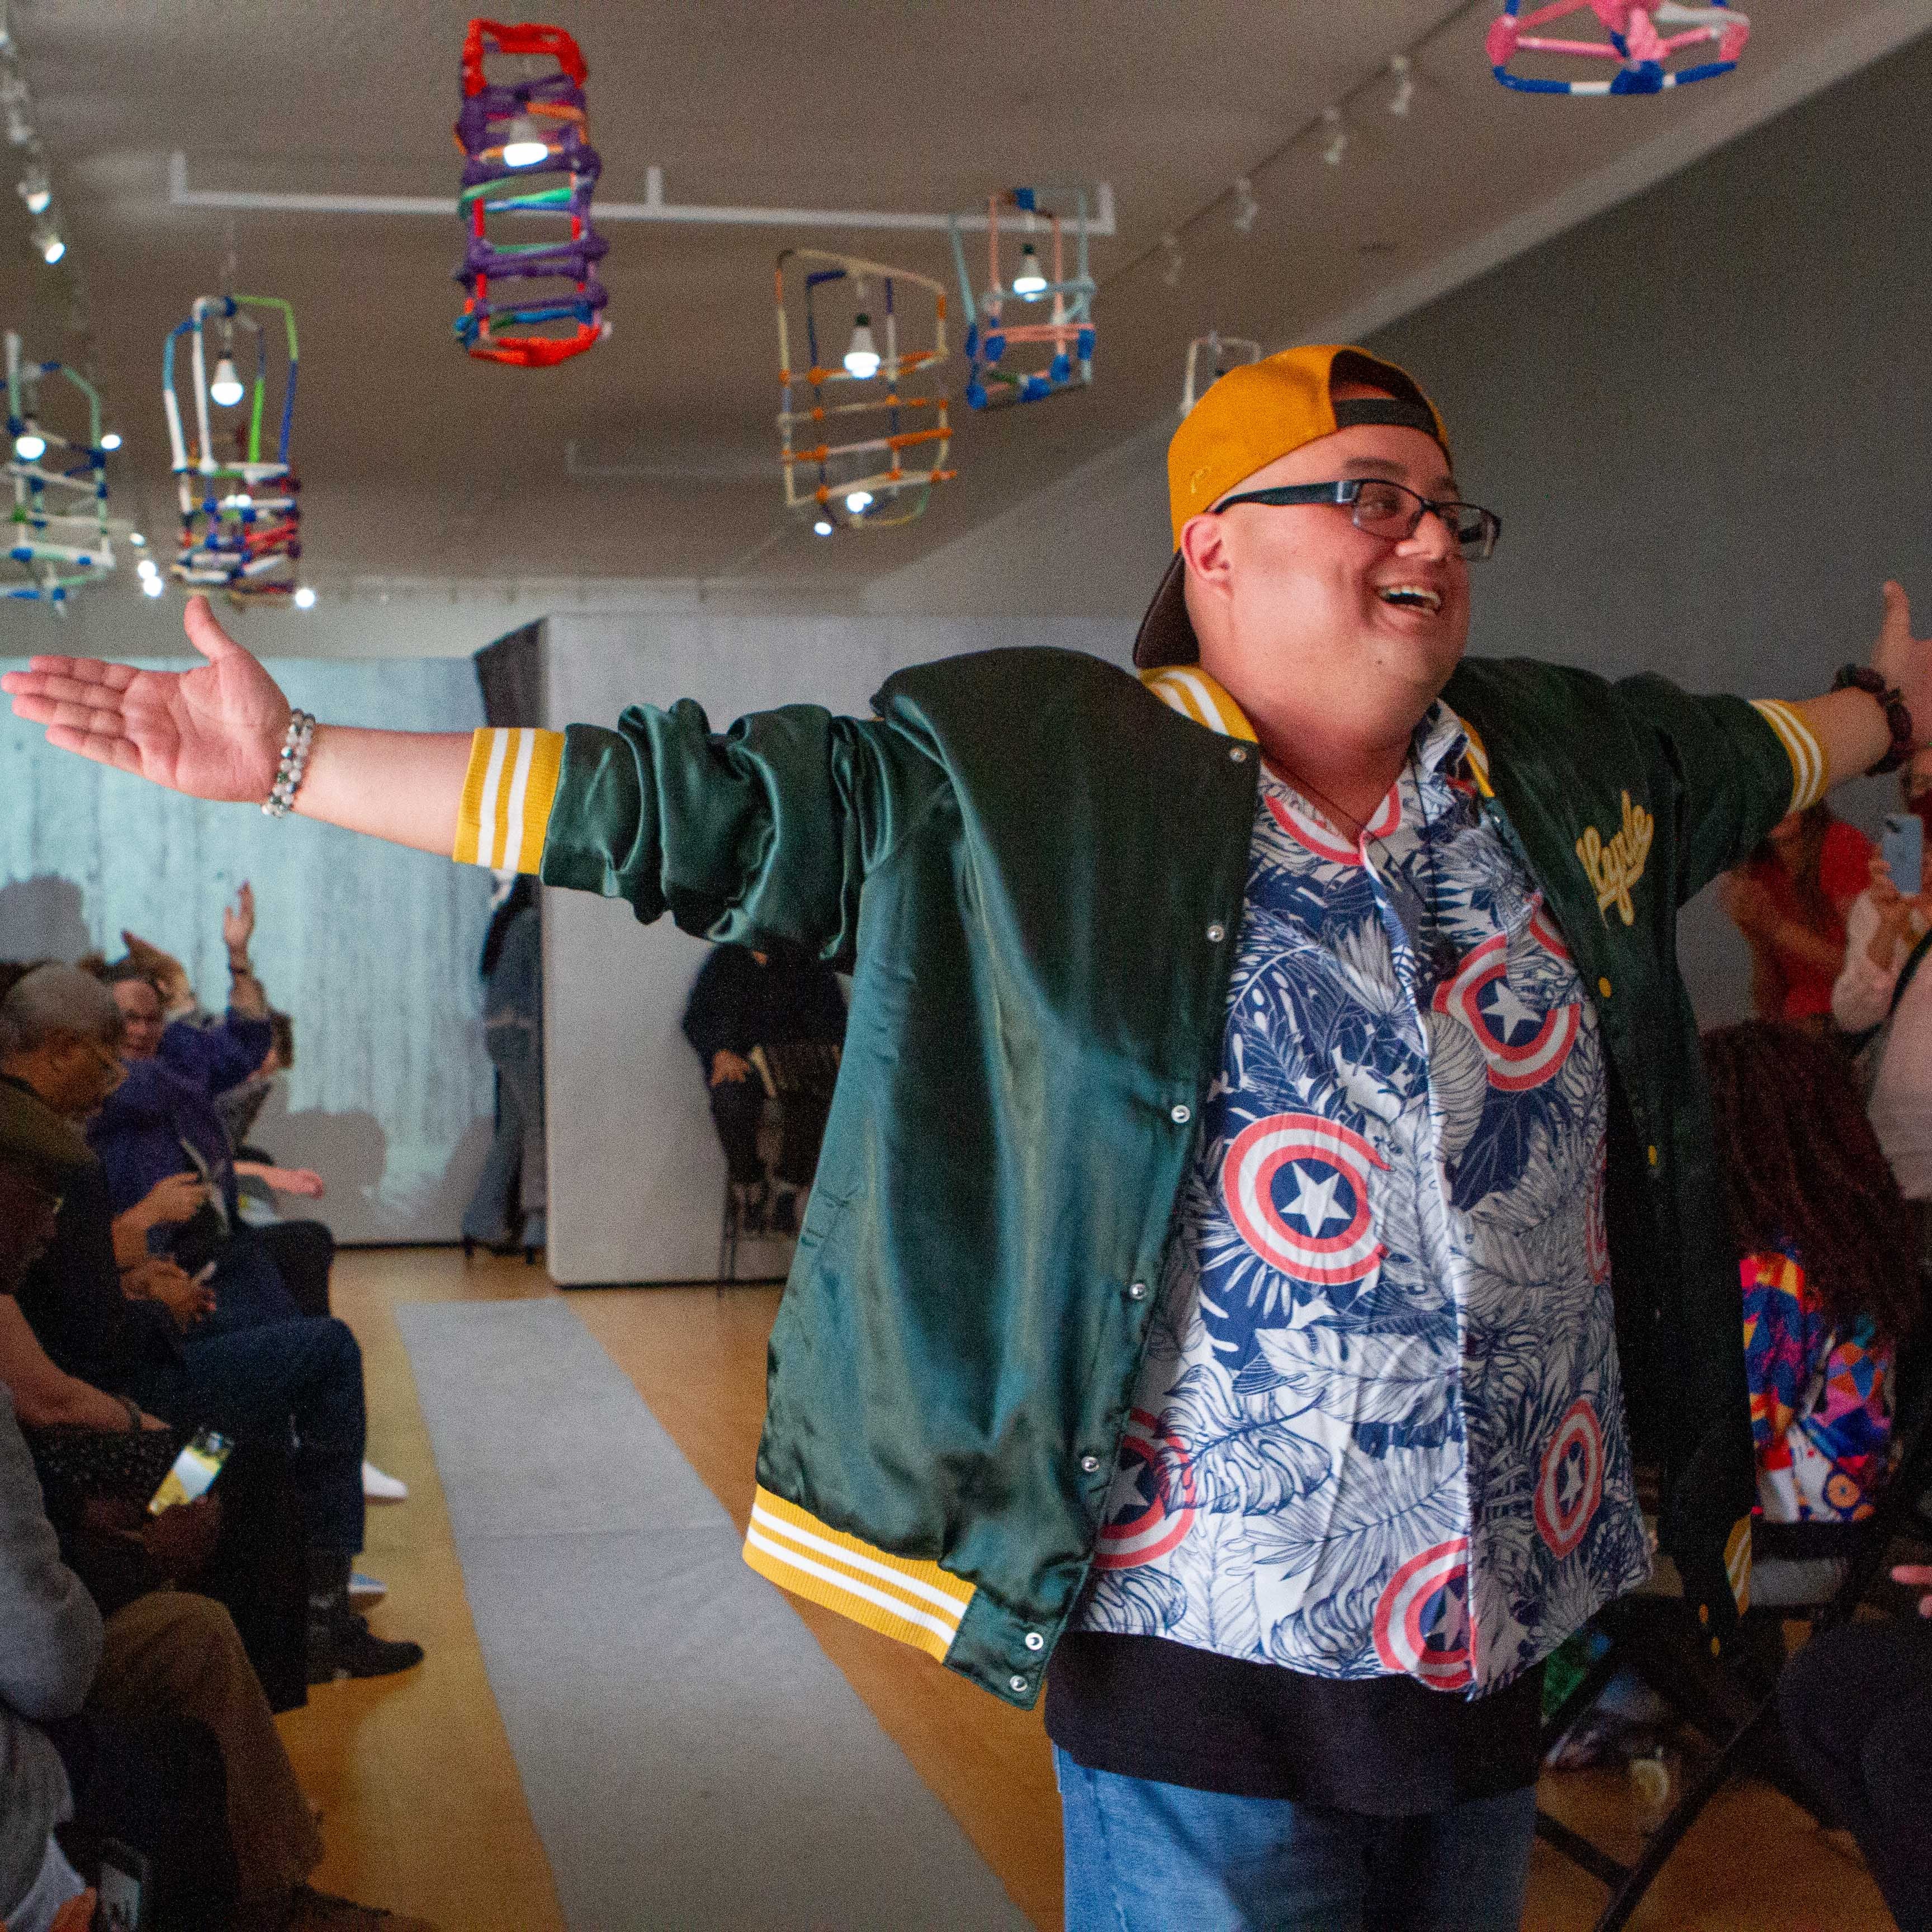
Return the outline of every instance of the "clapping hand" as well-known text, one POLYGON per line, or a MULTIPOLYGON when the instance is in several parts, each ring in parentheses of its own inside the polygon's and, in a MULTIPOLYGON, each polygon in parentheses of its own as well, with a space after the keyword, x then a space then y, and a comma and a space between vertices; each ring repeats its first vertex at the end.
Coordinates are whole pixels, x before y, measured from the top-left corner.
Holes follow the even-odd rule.
POLYGON ((0 676, 0 688, 11 697, 15 715, 45 727, 51 744, 200 799, 258 802, 268 797, 291 712, 283 693, 256 658, 225 634, 202 595, 187 604, 184 628, 207 662, 185 673, 162 673, 86 658, 36 656, 26 670, 0 676))

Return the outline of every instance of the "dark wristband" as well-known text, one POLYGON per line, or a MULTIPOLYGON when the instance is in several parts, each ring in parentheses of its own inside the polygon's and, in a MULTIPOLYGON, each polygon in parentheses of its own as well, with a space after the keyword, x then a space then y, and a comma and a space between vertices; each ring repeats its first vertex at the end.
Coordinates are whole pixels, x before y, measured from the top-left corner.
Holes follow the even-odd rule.
POLYGON ((1868 775, 1878 776, 1894 772, 1906 763, 1917 750, 1917 735, 1912 717, 1898 688, 1888 686, 1882 674, 1869 666, 1847 664, 1841 668, 1833 680, 1833 691, 1855 688, 1876 698, 1884 711, 1892 741, 1887 752, 1880 760, 1868 768, 1868 775))

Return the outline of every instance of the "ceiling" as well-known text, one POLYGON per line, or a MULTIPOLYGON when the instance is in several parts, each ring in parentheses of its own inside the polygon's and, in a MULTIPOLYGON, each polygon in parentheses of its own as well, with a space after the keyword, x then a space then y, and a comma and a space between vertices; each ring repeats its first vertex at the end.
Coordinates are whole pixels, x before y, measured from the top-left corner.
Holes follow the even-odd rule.
MULTIPOLYGON (((554 13, 582 44, 604 201, 643 200, 646 166, 661 166, 672 202, 940 211, 982 206, 988 189, 1037 178, 1111 183, 1119 232, 1094 244, 1099 344, 1094 386, 1035 406, 976 416, 955 405, 954 482, 919 524, 821 542, 784 518, 776 477, 771 264, 782 246, 850 248, 951 280, 944 236, 625 222, 606 227, 611 340, 559 369, 526 373, 469 361, 453 343, 456 217, 215 211, 170 206, 168 158, 184 151, 196 188, 453 196, 458 164, 450 135, 466 8, 428 0, 310 0, 274 8, 218 0, 15 0, 10 14, 76 267, 88 295, 94 363, 125 446, 112 471, 117 504, 166 536, 167 454, 158 388, 162 338, 197 293, 218 291, 231 244, 238 289, 292 300, 303 347, 294 450, 304 482, 306 574, 325 590, 382 580, 755 578, 842 592, 952 540, 1177 406, 1186 342, 1211 326, 1276 344, 1367 305, 1672 131, 1721 130, 1726 88, 1805 62, 1862 20, 1900 11, 1874 0, 1749 0, 1755 38, 1738 76, 1652 99, 1572 102, 1507 94, 1490 79, 1481 46, 1492 0, 1189 0, 1189 4, 752 4, 560 0, 554 13), (1389 56, 1419 42, 1409 113, 1390 115, 1389 56), (1342 100, 1351 140, 1340 166, 1324 164, 1323 106, 1342 100), (1234 228, 1230 184, 1247 174, 1262 206, 1250 232, 1234 228), (1172 287, 1160 236, 1172 231, 1185 258, 1172 287)), ((35 356, 77 356, 67 278, 32 256, 19 204, 0 195, 20 245, 0 250, 0 295, 35 356)))

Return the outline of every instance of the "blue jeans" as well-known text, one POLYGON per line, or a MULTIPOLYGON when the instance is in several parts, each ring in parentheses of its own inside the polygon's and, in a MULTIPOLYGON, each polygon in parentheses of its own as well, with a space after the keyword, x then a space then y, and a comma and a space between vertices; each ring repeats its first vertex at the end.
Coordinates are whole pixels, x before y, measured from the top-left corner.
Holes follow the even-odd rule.
POLYGON ((354 1335, 339 1318, 299 1317, 205 1337, 196 1331, 184 1339, 182 1360, 148 1366, 130 1390, 146 1408, 168 1420, 185 1425, 209 1424, 225 1433, 286 1441, 292 1419, 297 1443, 290 1466, 304 1502, 308 1542, 314 1546, 353 1556, 362 1549, 364 1509, 361 1468, 367 1438, 362 1358, 354 1335))
POLYGON ((238 1227, 220 1250, 210 1284, 216 1292, 217 1306, 194 1330, 196 1336, 210 1336, 298 1318, 302 1312, 286 1288, 270 1250, 254 1229, 238 1227))
POLYGON ((1066 1932, 1516 1932, 1521 1920, 1535 1816, 1533 1786, 1417 1816, 1384 1818, 1284 1801, 1232 1796, 1088 1769, 1056 1748, 1056 1772, 1063 1802, 1066 1932))

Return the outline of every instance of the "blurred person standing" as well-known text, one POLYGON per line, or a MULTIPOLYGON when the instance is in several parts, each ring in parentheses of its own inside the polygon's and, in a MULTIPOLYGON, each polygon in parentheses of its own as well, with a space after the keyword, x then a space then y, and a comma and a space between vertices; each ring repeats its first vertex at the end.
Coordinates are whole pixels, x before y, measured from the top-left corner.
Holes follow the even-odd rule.
POLYGON ((1846 955, 1846 914, 1866 884, 1873 848, 1864 833, 1838 818, 1822 800, 1780 820, 1744 866, 1726 876, 1719 888, 1725 910, 1749 944, 1752 958, 1752 1003, 1756 1017, 1825 1030, 1832 1006, 1832 986, 1846 955))
POLYGON ((1832 1012, 1839 1026, 1862 1043, 1871 1069, 1870 1119, 1904 1195, 1916 1208, 1922 1262, 1932 1231, 1932 974, 1924 970, 1927 935, 1932 933, 1932 758, 1922 754, 1900 772, 1900 788, 1906 809, 1916 814, 1928 828, 1917 892, 1902 893, 1881 856, 1871 858, 1868 884, 1848 914, 1846 957, 1832 990, 1832 1012))
POLYGON ((533 879, 500 872, 494 876, 494 910, 482 952, 478 970, 484 986, 484 1040, 495 1070, 495 1126, 490 1149, 461 1223, 466 1256, 478 1244, 506 1252, 520 1247, 529 1258, 547 1244, 547 1160, 544 1105, 541 915, 533 879))

